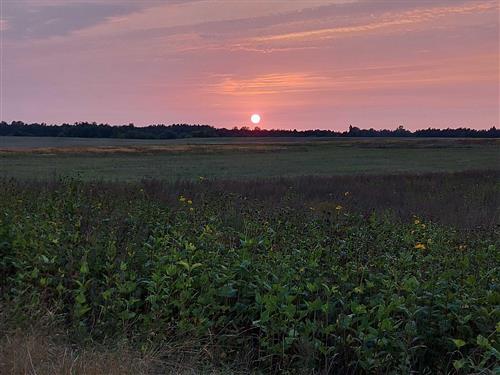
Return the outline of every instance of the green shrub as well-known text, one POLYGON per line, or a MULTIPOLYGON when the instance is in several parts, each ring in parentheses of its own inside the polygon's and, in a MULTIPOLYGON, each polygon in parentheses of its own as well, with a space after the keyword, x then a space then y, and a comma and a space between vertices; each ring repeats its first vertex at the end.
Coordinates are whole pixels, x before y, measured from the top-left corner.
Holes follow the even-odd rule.
POLYGON ((479 233, 458 231, 413 217, 402 223, 376 214, 365 216, 349 212, 339 205, 325 210, 293 208, 283 205, 273 210, 260 209, 258 201, 247 201, 234 209, 235 200, 226 195, 197 201, 181 196, 177 203, 168 205, 150 197, 142 188, 116 195, 103 184, 84 185, 70 181, 43 191, 4 182, 5 193, 0 203, 1 302, 11 306, 15 319, 24 320, 39 317, 47 312, 60 317, 76 337, 98 340, 127 339, 138 346, 188 337, 203 342, 212 341, 228 359, 242 350, 250 350, 254 366, 276 372, 299 367, 366 373, 453 372, 494 371, 499 359, 499 237, 497 232, 479 233))

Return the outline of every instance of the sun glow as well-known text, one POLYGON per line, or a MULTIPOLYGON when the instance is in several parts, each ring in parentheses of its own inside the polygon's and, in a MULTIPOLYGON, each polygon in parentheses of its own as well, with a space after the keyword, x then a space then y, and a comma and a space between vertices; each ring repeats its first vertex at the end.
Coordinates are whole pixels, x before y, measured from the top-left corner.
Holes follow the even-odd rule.
POLYGON ((261 120, 261 116, 258 114, 252 114, 251 118, 251 122, 254 124, 259 124, 261 120))

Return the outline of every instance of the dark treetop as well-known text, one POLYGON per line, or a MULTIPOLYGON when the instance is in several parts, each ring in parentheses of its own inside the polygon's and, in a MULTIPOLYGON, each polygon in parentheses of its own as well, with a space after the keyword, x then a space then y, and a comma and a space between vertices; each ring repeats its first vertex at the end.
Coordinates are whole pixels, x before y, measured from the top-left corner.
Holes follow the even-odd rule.
POLYGON ((25 123, 21 121, 14 121, 10 123, 0 121, 0 136, 70 137, 97 138, 164 139, 222 137, 351 137, 450 137, 461 138, 465 137, 478 138, 500 138, 500 130, 493 127, 488 130, 477 130, 468 128, 442 129, 429 128, 413 131, 406 130, 402 125, 393 130, 361 129, 350 125, 348 130, 342 132, 330 130, 288 130, 251 128, 244 126, 239 128, 235 127, 231 129, 223 128, 217 128, 207 125, 176 124, 170 125, 151 125, 143 127, 136 127, 132 124, 115 126, 103 124, 80 122, 74 124, 48 125, 44 123, 25 123))

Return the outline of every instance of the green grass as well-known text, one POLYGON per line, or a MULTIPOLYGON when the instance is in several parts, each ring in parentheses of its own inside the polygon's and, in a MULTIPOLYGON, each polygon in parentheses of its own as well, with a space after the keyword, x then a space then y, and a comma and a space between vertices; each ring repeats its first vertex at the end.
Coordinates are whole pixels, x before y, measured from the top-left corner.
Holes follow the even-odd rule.
POLYGON ((497 140, 415 139, 225 139, 207 139, 164 141, 136 140, 48 139, 41 138, 5 137, 3 150, 0 154, 0 176, 23 178, 50 178, 56 176, 77 176, 86 180, 99 179, 130 181, 148 178, 171 180, 180 179, 195 179, 201 176, 215 178, 244 178, 309 175, 327 175, 432 172, 448 172, 481 169, 498 169, 500 164, 500 147, 497 140))

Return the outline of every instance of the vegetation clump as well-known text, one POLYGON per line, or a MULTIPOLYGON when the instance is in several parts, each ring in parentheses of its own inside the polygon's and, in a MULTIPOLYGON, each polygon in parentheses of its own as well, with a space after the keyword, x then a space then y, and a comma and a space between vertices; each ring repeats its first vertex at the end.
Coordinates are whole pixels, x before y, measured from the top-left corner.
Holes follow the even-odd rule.
POLYGON ((395 130, 384 129, 380 130, 371 129, 363 129, 350 125, 347 131, 339 131, 319 129, 310 130, 264 129, 257 127, 252 129, 247 126, 229 128, 218 128, 208 125, 175 124, 169 125, 159 124, 137 127, 131 123, 127 125, 114 125, 92 122, 79 122, 72 124, 49 125, 45 123, 25 123, 21 121, 13 121, 9 124, 3 120, 0 124, 0 136, 62 137, 103 138, 156 139, 208 138, 219 137, 423 137, 484 138, 500 138, 500 131, 494 126, 487 130, 479 130, 463 127, 451 129, 428 128, 414 131, 410 131, 399 125, 395 130))
MULTIPOLYGON (((286 194, 272 209, 244 194, 210 194, 210 189, 192 195, 189 189, 177 192, 175 199, 165 199, 152 191, 153 185, 129 185, 127 190, 116 190, 112 184, 67 181, 37 186, 4 179, 0 204, 0 276, 1 300, 13 325, 49 314, 77 339, 104 342, 125 339, 140 350, 186 339, 210 350, 214 361, 238 361, 244 356, 246 363, 267 372, 314 368, 337 373, 498 372, 500 323, 499 247, 498 227, 484 231, 469 231, 435 223, 413 215, 401 221, 379 213, 365 214, 351 210, 345 201, 306 207, 294 205, 286 194)), ((356 200, 354 193, 344 190, 345 199, 356 200)), ((193 185, 210 184, 204 178, 193 185)))

